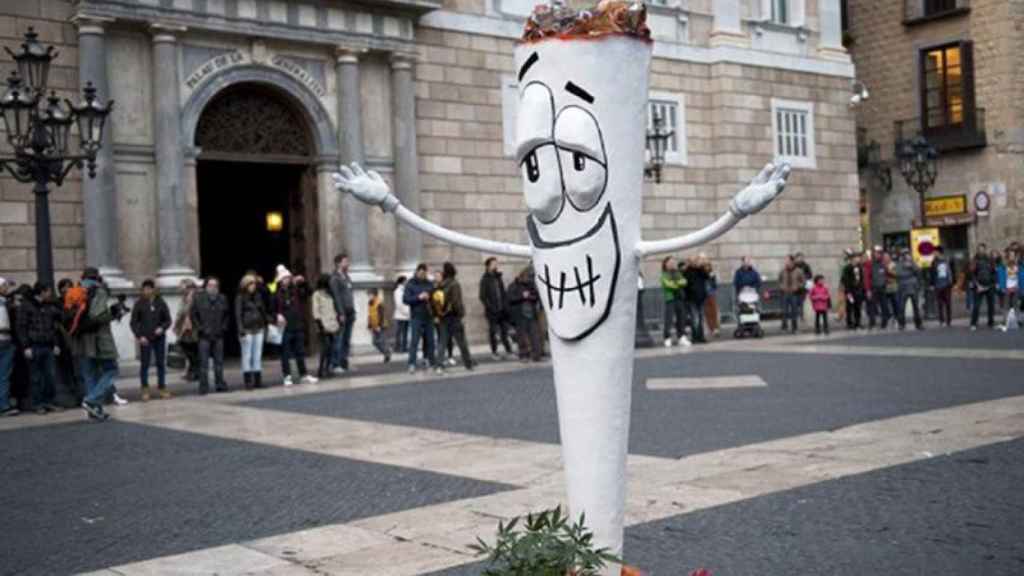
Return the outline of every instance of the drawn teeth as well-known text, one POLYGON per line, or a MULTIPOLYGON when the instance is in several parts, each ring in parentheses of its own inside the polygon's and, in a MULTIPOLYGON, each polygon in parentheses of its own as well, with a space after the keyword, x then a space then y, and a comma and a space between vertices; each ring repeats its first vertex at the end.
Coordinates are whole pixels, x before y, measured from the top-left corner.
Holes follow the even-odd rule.
POLYGON ((544 264, 544 274, 538 277, 538 281, 545 286, 549 309, 563 309, 565 305, 565 292, 578 292, 581 306, 588 306, 592 308, 596 305, 596 294, 595 285, 602 276, 594 273, 593 260, 589 253, 586 257, 586 278, 585 282, 579 266, 573 266, 572 274, 575 279, 575 286, 565 286, 569 275, 564 271, 559 272, 559 280, 557 284, 552 283, 550 265, 544 264), (556 308, 555 296, 556 292, 558 296, 556 308))

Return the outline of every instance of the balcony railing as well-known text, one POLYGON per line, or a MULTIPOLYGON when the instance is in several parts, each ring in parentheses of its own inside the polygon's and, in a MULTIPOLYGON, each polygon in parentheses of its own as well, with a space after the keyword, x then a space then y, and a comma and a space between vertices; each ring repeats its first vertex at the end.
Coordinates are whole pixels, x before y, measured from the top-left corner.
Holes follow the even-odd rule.
POLYGON ((988 144, 985 123, 985 109, 979 108, 972 114, 967 113, 963 123, 933 127, 922 130, 920 118, 901 120, 894 122, 894 134, 895 154, 898 158, 903 143, 912 139, 917 136, 922 135, 940 152, 950 152, 984 147, 988 144))
POLYGON ((910 25, 965 13, 970 12, 970 0, 904 0, 904 24, 910 25))

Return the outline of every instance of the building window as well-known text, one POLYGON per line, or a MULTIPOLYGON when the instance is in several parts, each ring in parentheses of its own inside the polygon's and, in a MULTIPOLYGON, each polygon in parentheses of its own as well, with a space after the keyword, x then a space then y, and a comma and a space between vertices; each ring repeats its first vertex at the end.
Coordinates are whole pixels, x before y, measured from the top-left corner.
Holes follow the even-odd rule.
POLYGON ((966 115, 973 113, 973 70, 968 69, 971 60, 970 51, 970 43, 958 43, 922 51, 922 110, 925 128, 938 128, 959 125, 965 121, 966 115))
POLYGON ((813 103, 772 99, 772 105, 773 141, 775 156, 787 161, 795 168, 816 168, 813 103))
POLYGON ((770 0, 771 6, 771 11, 770 18, 772 22, 783 24, 788 24, 790 21, 790 9, 789 4, 790 0, 770 0))
POLYGON ((924 0, 924 17, 928 17, 937 15, 957 9, 957 0, 924 0))
POLYGON ((676 94, 652 92, 648 108, 647 128, 652 130, 655 114, 664 120, 663 129, 674 133, 667 141, 665 156, 666 163, 683 165, 687 163, 686 142, 685 109, 681 95, 676 94))

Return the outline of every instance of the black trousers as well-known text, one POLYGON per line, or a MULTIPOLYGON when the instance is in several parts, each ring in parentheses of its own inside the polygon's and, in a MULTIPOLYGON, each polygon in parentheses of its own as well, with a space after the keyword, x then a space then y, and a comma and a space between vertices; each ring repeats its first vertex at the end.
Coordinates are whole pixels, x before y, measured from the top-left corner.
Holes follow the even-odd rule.
POLYGON ((535 361, 539 361, 543 355, 543 344, 540 332, 539 324, 536 318, 526 318, 522 316, 517 316, 517 333, 519 348, 519 356, 522 360, 528 357, 535 361))
POLYGON ((854 292, 852 295, 848 294, 846 312, 846 322, 849 329, 861 328, 862 319, 862 309, 864 301, 864 294, 854 292))
POLYGON ((916 291, 912 292, 908 292, 900 293, 899 303, 899 307, 897 311, 897 317, 901 328, 905 327, 907 322, 906 313, 906 306, 908 299, 911 302, 915 327, 920 328, 922 325, 922 320, 920 312, 919 300, 919 296, 916 291))
POLYGON ((671 301, 665 302, 663 329, 663 338, 667 340, 672 336, 672 328, 675 327, 676 333, 676 337, 681 339, 685 335, 686 311, 684 302, 680 298, 676 298, 671 301))
POLYGON ((207 339, 205 338, 200 340, 198 347, 199 349, 199 388, 201 392, 205 392, 209 390, 209 371, 208 364, 212 358, 214 366, 215 384, 217 390, 225 390, 227 387, 224 377, 223 367, 224 361, 224 342, 222 338, 218 339, 207 339))
POLYGON ((952 288, 948 286, 944 288, 938 288, 935 290, 939 321, 940 324, 950 325, 952 320, 951 294, 952 288))
POLYGON ((458 346, 463 364, 468 368, 473 367, 473 362, 466 337, 462 319, 455 316, 448 316, 441 319, 440 327, 441 341, 447 345, 454 341, 458 346))
POLYGON ((489 340, 492 353, 497 354, 499 338, 507 354, 511 354, 512 350, 508 336, 508 322, 506 316, 501 313, 492 314, 487 312, 487 317, 489 336, 489 340))
POLYGON ((994 326, 994 318, 995 292, 994 288, 989 288, 983 292, 976 289, 974 291, 973 305, 971 315, 971 325, 976 326, 979 319, 981 304, 983 298, 987 306, 987 324, 990 328, 994 326))
POLYGON ((828 314, 827 310, 822 312, 815 312, 815 330, 816 334, 821 333, 823 329, 825 334, 829 334, 828 314))
POLYGON ((304 333, 301 329, 293 330, 286 329, 283 334, 281 354, 282 377, 287 377, 291 375, 290 366, 291 366, 290 359, 294 357, 298 368, 300 377, 304 377, 308 374, 305 359, 305 337, 304 333))

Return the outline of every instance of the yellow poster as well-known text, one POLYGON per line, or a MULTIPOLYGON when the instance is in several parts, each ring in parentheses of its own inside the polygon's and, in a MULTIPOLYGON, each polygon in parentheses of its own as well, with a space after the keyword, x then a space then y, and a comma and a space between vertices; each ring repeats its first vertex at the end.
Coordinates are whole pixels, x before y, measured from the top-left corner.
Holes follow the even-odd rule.
POLYGON ((935 255, 935 250, 940 244, 939 228, 929 227, 931 228, 916 228, 911 230, 911 243, 912 253, 915 263, 921 267, 929 267, 935 255))
POLYGON ((956 196, 950 196, 930 198, 925 200, 925 215, 928 217, 936 217, 967 213, 967 202, 965 194, 956 196))

